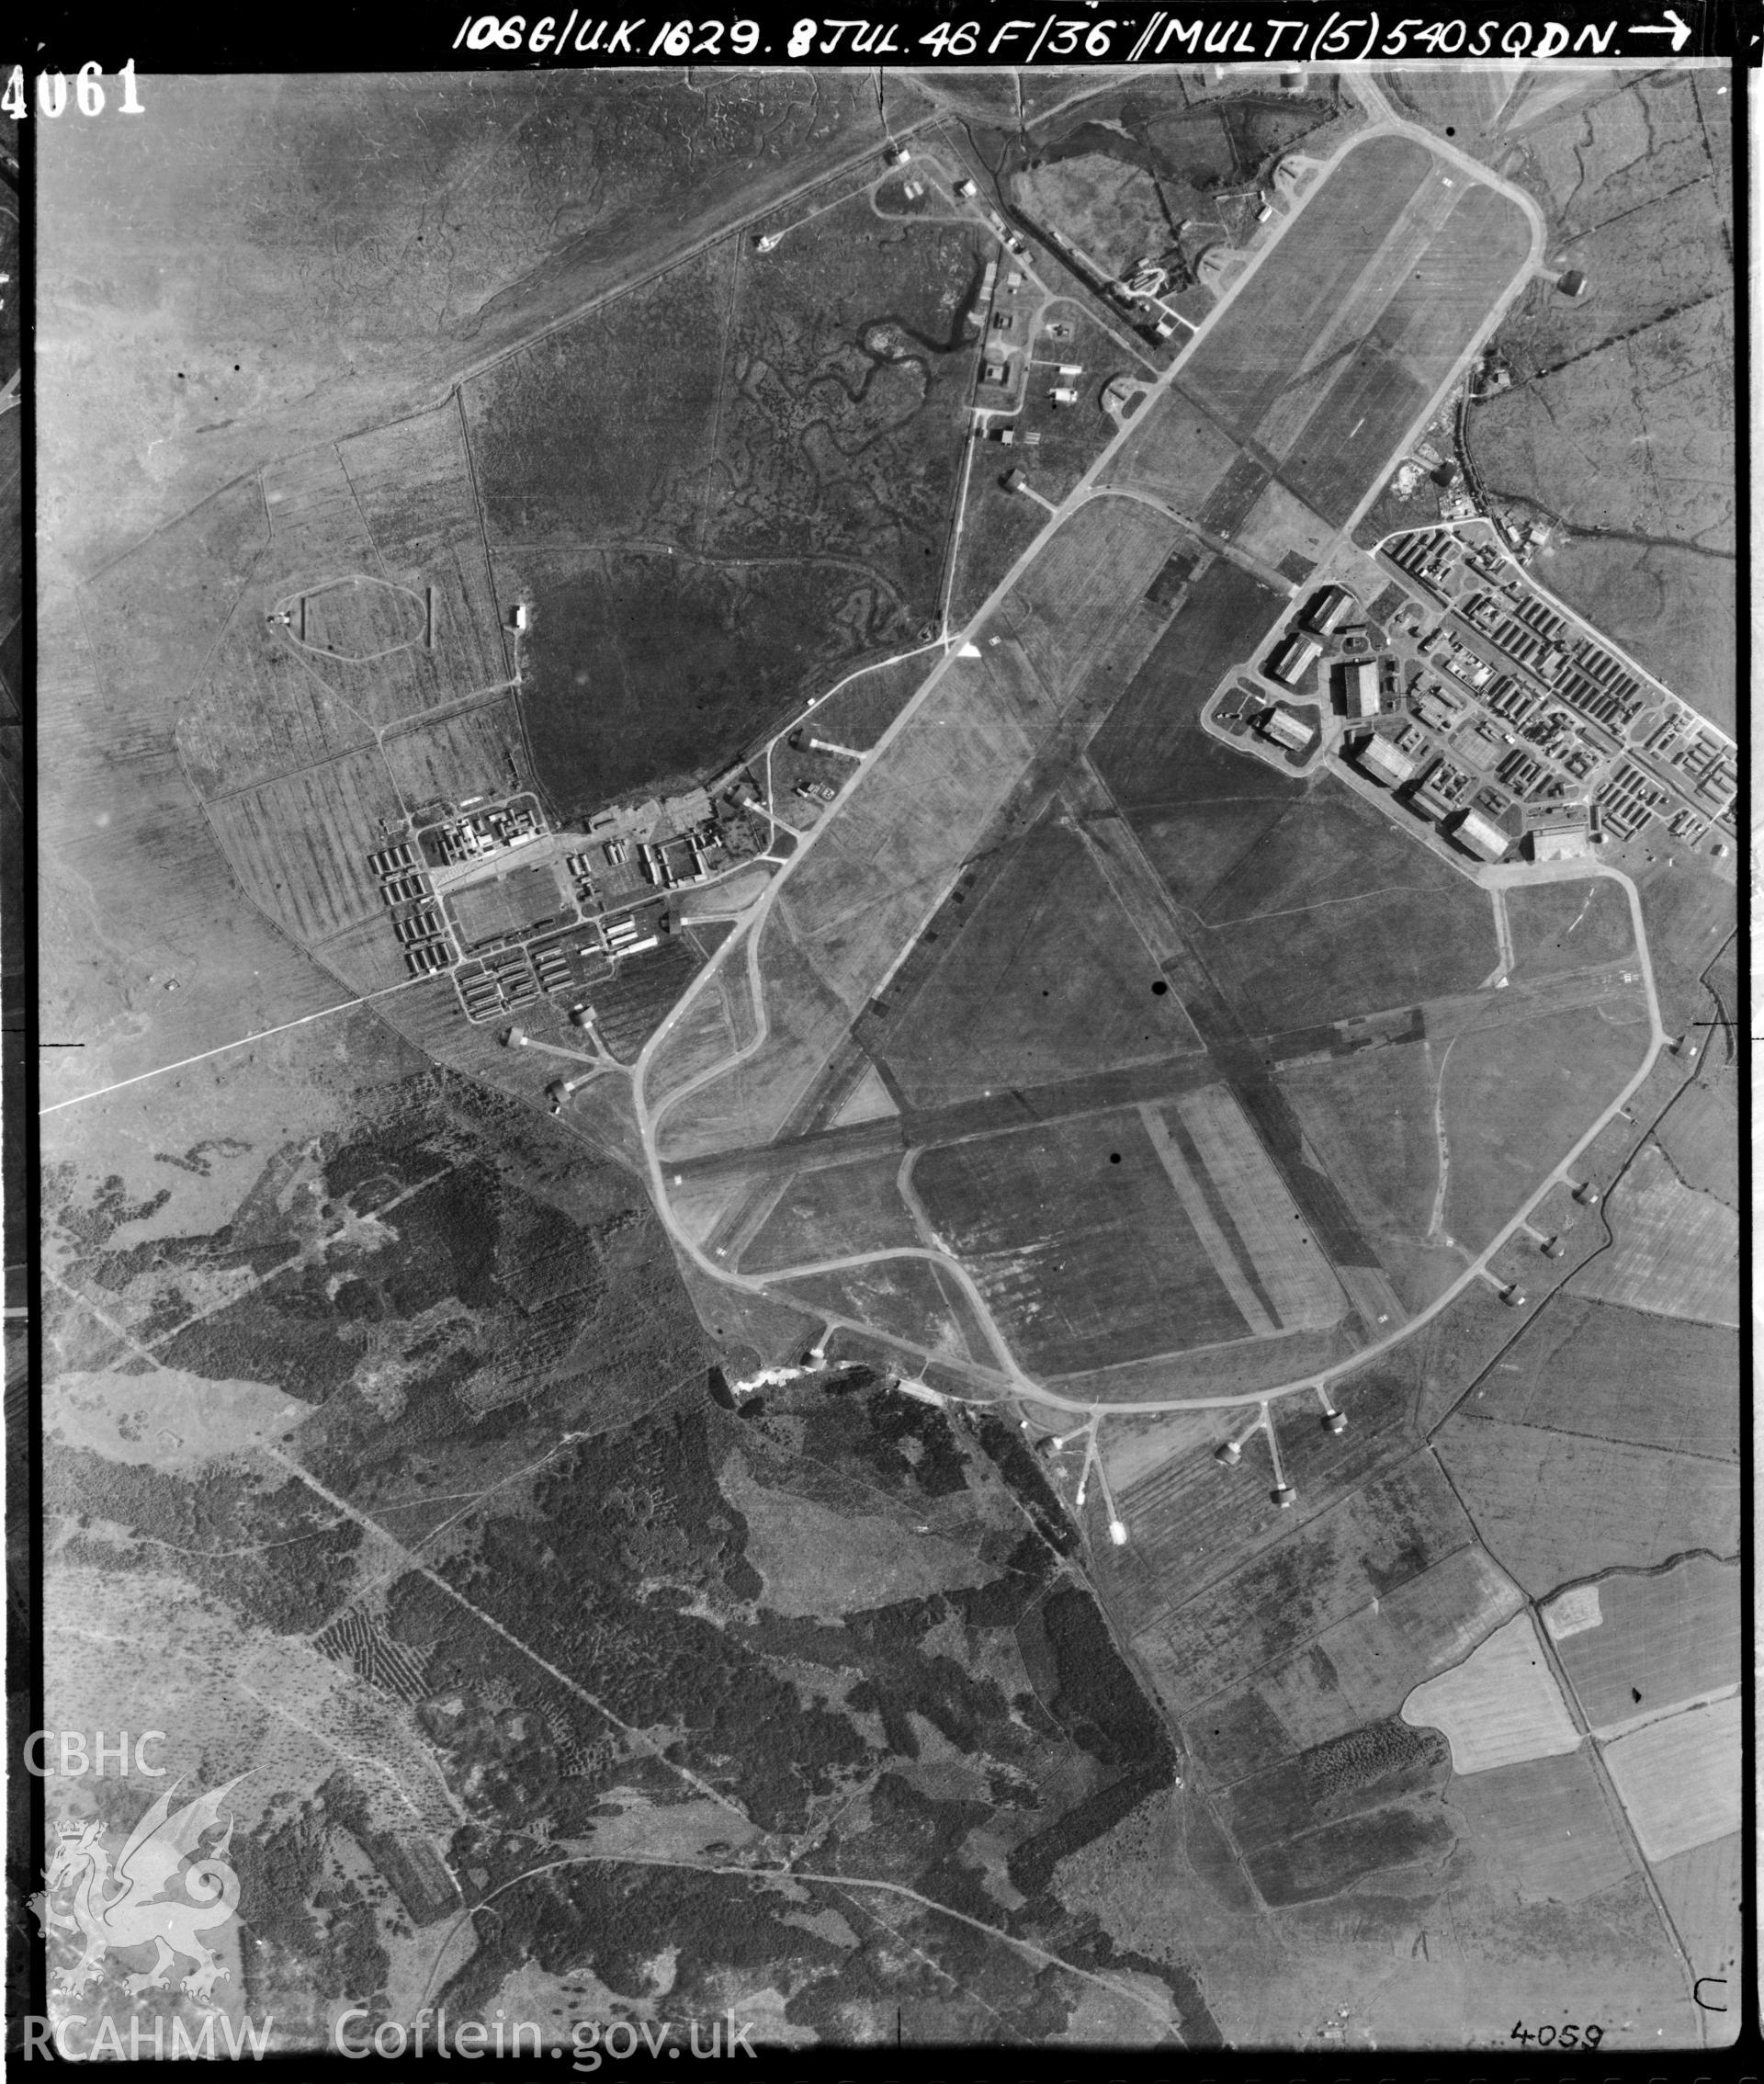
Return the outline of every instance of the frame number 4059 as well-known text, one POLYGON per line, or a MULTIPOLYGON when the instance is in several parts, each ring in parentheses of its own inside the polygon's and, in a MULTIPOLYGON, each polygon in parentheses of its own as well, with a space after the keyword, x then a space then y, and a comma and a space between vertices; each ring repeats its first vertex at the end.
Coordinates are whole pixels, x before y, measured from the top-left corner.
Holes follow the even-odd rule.
POLYGON ((1546 2024, 1533 2030, 1526 2029, 1521 2021, 1515 2025, 1510 2038, 1524 2044, 1535 2044, 1541 2047, 1552 2045, 1573 2048, 1577 2045, 1595 2050, 1603 2038, 1604 2027, 1594 2023, 1585 2025, 1565 2024, 1559 2027, 1546 2024))
MULTIPOLYGON (((72 100, 81 116, 93 117, 102 113, 107 106, 103 68, 94 61, 79 68, 73 84, 72 100)), ((36 102, 39 112, 47 119, 60 118, 70 103, 69 81, 63 71, 39 73, 36 82, 36 102)), ((23 65, 14 65, 0 94, 0 112, 22 120, 31 113, 23 65)), ((145 113, 138 95, 133 58, 125 62, 117 76, 121 96, 114 105, 119 114, 135 115, 145 113)))

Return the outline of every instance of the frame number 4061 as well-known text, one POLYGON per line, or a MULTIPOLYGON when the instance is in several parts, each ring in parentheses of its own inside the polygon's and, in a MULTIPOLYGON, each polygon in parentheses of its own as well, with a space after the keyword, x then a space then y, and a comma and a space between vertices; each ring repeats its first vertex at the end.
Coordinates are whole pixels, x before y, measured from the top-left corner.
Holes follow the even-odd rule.
MULTIPOLYGON (((80 114, 90 118, 102 113, 106 107, 103 68, 95 62, 81 66, 74 77, 71 99, 80 114)), ((69 81, 64 72, 39 73, 36 83, 36 102, 39 112, 47 119, 60 118, 70 103, 69 81)), ((16 64, 9 73, 4 91, 0 91, 0 110, 18 120, 28 117, 30 110, 23 66, 16 64)), ((145 113, 138 96, 134 62, 131 58, 124 62, 117 76, 120 88, 120 98, 115 105, 118 112, 128 116, 145 113)))

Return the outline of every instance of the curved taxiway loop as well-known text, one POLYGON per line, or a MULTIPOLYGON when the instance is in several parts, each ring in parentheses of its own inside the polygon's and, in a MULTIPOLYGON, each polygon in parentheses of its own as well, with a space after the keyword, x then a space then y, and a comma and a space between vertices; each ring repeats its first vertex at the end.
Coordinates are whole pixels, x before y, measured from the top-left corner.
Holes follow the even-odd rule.
MULTIPOLYGON (((1665 1042, 1638 893, 1629 878, 1612 867, 1583 862, 1464 870, 1489 890, 1600 875, 1622 884, 1628 897, 1651 1034, 1642 1066, 1459 1277, 1427 1308, 1345 1360, 1283 1384, 1236 1394, 1129 1401, 1070 1399, 1031 1378, 1014 1357, 974 1278, 956 1258, 932 1247, 899 1247, 796 1264, 755 1277, 733 1272, 705 1252, 681 1224, 672 1205, 657 1134, 667 1114, 689 1095, 755 1055, 772 1034, 759 957, 761 940, 780 890, 841 812, 838 803, 806 833, 795 833, 795 850, 642 1048, 631 1070, 633 1100, 654 1204, 677 1248, 718 1283, 763 1296, 786 1280, 909 1258, 928 1260, 955 1277, 1004 1365, 995 1376, 999 1392, 1085 1417, 1091 1435, 1104 1415, 1261 1407, 1288 1395, 1320 1392, 1414 1336, 1478 1279, 1648 1078, 1665 1042), (743 949, 756 1025, 752 1038, 650 1106, 646 1083, 655 1059, 739 946, 743 949)), ((1508 308, 1540 267, 1546 238, 1542 214, 1532 198, 1420 127, 1399 120, 1374 90, 1369 97, 1375 119, 1339 146, 1162 373, 1148 384, 1143 408, 1112 437, 956 638, 946 629, 928 643, 850 673, 800 712, 805 717, 863 674, 939 650, 944 655, 855 768, 841 797, 845 801, 929 699, 966 640, 970 642, 1069 519, 1092 499, 1134 491, 1108 483, 1107 468, 1295 224, 1341 159, 1378 137, 1405 136, 1519 207, 1532 230, 1531 250, 1396 453, 1407 447, 1470 365, 1508 308)), ((858 1331, 928 1361, 941 1357, 929 1348, 837 1313, 820 1311, 829 1324, 858 1331)), ((799 716, 766 745, 766 813, 775 838, 782 824, 773 805, 772 753, 799 716)), ((1329 545, 1346 540, 1382 484, 1383 472, 1329 545)), ((993 1371, 975 1365, 973 1376, 993 1378, 993 1371)))
MULTIPOLYGON (((897 1247, 774 1269, 763 1279, 735 1274, 708 1259, 664 1214, 673 1236, 704 1270, 729 1285, 763 1295, 775 1283, 903 1258, 923 1258, 948 1268, 957 1279, 1006 1364, 1000 1384, 1041 1405, 1095 1420, 1102 1416, 1251 1407, 1340 1382, 1408 1339, 1444 1311, 1475 1282, 1487 1278, 1489 1267, 1555 1188, 1572 1182, 1572 1167, 1646 1082, 1666 1043, 1637 890, 1626 874, 1603 865, 1567 863, 1484 868, 1482 878, 1498 878, 1499 888, 1600 877, 1620 883, 1627 895, 1649 1016, 1650 1042, 1639 1068, 1573 1147, 1561 1157, 1502 1229, 1434 1301, 1390 1332, 1343 1360, 1282 1384, 1233 1394, 1125 1401, 1069 1398, 1029 1377, 1012 1353, 974 1280, 957 1260, 929 1248, 897 1247)), ((821 1312, 829 1320, 932 1360, 940 1357, 933 1350, 835 1313, 821 1312)), ((1172 1372, 1181 1371, 1182 1355, 1169 1356, 1172 1372)), ((658 1203, 665 1207, 665 1190, 657 1184, 658 1203)))

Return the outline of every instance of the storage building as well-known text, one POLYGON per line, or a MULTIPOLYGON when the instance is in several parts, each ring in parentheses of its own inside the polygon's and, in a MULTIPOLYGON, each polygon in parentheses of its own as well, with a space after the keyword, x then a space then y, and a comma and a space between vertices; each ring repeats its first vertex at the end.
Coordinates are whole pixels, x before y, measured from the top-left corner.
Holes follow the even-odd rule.
POLYGON ((1585 822, 1573 822, 1539 829, 1531 834, 1532 857, 1538 862, 1577 857, 1589 853, 1590 844, 1589 828, 1585 822))
POLYGON ((1297 685, 1321 655, 1322 647, 1315 639, 1294 634, 1275 655, 1268 669, 1272 677, 1290 686, 1297 685))
POLYGON ((1385 738, 1372 736, 1362 748, 1359 756, 1360 765, 1365 772, 1386 786, 1396 787, 1412 779, 1418 771, 1418 762, 1385 738))
POLYGON ((1347 716, 1363 719, 1376 716, 1379 707, 1378 675, 1376 664, 1369 660, 1348 664, 1342 671, 1347 716))
POLYGON ((1312 629, 1324 635, 1330 634, 1354 617, 1358 606, 1354 597, 1344 586, 1331 585, 1324 591, 1307 618, 1312 629))
POLYGON ((1316 736, 1316 731, 1290 711, 1275 706, 1265 711, 1260 720, 1266 734, 1275 742, 1294 751, 1305 750, 1312 744, 1316 736))
POLYGON ((1473 810, 1464 812, 1453 835, 1463 844, 1490 861, 1499 860, 1507 852, 1510 844, 1507 835, 1488 819, 1473 810))

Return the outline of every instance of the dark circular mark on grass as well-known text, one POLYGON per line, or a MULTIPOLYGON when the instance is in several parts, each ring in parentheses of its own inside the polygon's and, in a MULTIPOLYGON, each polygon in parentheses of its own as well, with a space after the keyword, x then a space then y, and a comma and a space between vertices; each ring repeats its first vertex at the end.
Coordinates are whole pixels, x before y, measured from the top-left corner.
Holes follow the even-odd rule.
POLYGON ((1113 1164, 1118 1164, 1122 1162, 1121 1153, 1114 1152, 1110 1154, 1110 1162, 1113 1164))
POLYGON ((1160 996, 1166 995, 1169 988, 1167 982, 1161 979, 1151 983, 1152 995, 1160 996))

